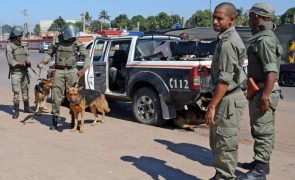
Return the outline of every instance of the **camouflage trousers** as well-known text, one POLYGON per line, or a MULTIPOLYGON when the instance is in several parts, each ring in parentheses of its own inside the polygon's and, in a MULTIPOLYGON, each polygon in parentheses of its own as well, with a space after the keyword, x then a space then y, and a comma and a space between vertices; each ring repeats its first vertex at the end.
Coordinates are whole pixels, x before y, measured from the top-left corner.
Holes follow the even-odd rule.
POLYGON ((215 123, 210 129, 210 145, 213 155, 213 166, 216 168, 217 178, 222 179, 234 179, 235 177, 234 173, 237 165, 238 155, 239 133, 239 126, 241 118, 243 111, 247 104, 245 97, 242 91, 240 91, 227 95, 223 98, 219 104, 216 109, 215 116, 215 123))
POLYGON ((30 80, 30 76, 27 70, 20 70, 16 71, 12 71, 11 74, 11 80, 13 96, 13 102, 15 103, 19 103, 20 99, 20 94, 22 94, 22 100, 25 101, 29 99, 29 92, 30 80))
POLYGON ((53 79, 52 98, 53 98, 52 111, 51 113, 57 115, 57 117, 60 113, 60 106, 64 97, 64 93, 66 89, 66 87, 70 87, 74 85, 77 81, 78 83, 78 71, 75 67, 74 69, 66 70, 58 70, 56 71, 53 79))
POLYGON ((272 151, 274 147, 275 133, 275 126, 274 122, 275 118, 275 111, 279 101, 280 93, 279 91, 275 91, 270 94, 269 100, 270 108, 264 113, 257 110, 259 103, 260 103, 261 93, 255 95, 251 101, 249 101, 249 108, 250 120, 251 132, 252 136, 254 139, 254 160, 257 160, 265 163, 269 163, 270 158, 272 151))

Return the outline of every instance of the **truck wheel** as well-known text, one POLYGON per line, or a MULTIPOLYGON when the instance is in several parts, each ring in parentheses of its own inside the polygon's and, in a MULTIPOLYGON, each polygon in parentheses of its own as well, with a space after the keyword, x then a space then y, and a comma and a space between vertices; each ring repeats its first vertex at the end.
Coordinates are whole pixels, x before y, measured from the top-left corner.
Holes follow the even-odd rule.
POLYGON ((136 91, 135 95, 133 97, 133 101, 132 105, 133 113, 136 119, 140 122, 144 124, 158 126, 160 126, 164 124, 164 119, 163 121, 161 107, 158 95, 157 94, 154 90, 144 87, 146 88, 140 88, 140 89, 136 91))

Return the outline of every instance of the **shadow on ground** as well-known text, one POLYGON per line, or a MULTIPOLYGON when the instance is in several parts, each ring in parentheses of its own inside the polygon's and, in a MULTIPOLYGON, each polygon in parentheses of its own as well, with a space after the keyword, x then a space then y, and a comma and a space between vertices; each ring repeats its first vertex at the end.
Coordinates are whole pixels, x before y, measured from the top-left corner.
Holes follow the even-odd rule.
MULTIPOLYGON (((52 124, 52 115, 50 114, 43 114, 40 116, 33 114, 28 114, 30 115, 26 116, 23 120, 19 121, 25 125, 29 123, 35 123, 33 122, 37 121, 43 125, 48 126, 48 129, 52 124)), ((66 119, 64 117, 60 117, 58 129, 58 131, 62 132, 62 131, 66 129, 70 129, 71 128, 71 124, 65 121, 66 119)))
MULTIPOLYGON (((183 143, 176 143, 169 141, 160 139, 156 139, 153 141, 155 141, 166 146, 168 150, 169 150, 175 153, 182 155, 191 160, 196 161, 203 165, 208 166, 212 166, 212 163, 213 159, 211 150, 207 148, 195 144, 183 143)), ((244 173, 236 169, 235 175, 238 176, 242 175, 244 173)))
POLYGON ((168 150, 169 150, 175 153, 182 155, 191 160, 196 161, 197 161, 202 164, 207 166, 211 166, 212 164, 212 154, 210 150, 209 149, 198 145, 186 143, 174 143, 170 141, 158 139, 155 139, 155 141, 161 144, 166 146, 168 150))
POLYGON ((13 110, 13 106, 11 105, 5 105, 1 104, 0 107, 0 111, 2 111, 6 113, 11 115, 11 117, 14 113, 13 110))
POLYGON ((177 169, 166 164, 166 161, 165 161, 158 159, 152 157, 142 156, 138 158, 131 156, 124 156, 120 159, 127 162, 131 162, 133 166, 134 166, 138 169, 148 174, 151 178, 155 180, 162 179, 178 179, 193 180, 200 179, 192 175, 186 173, 179 169, 177 169))

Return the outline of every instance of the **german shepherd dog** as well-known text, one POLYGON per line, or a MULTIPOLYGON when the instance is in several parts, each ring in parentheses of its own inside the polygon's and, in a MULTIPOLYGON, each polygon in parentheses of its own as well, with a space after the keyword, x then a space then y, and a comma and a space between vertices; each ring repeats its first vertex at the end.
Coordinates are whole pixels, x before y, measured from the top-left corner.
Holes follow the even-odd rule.
POLYGON ((88 89, 83 89, 83 87, 78 88, 76 87, 68 87, 67 90, 67 99, 68 99, 70 103, 70 107, 72 110, 74 114, 74 126, 72 130, 72 131, 76 131, 77 130, 78 122, 78 116, 80 112, 81 114, 81 121, 80 128, 79 132, 82 133, 84 132, 84 123, 85 109, 90 106, 90 109, 94 116, 94 122, 92 123, 93 127, 97 123, 98 119, 97 111, 101 113, 103 118, 99 121, 102 123, 106 122, 105 121, 105 113, 111 112, 110 111, 108 104, 104 95, 96 91, 88 89))
POLYGON ((54 79, 50 78, 48 79, 40 79, 40 80, 39 84, 36 85, 34 89, 35 97, 35 101, 36 107, 35 114, 40 116, 44 107, 51 89, 53 80, 54 79))

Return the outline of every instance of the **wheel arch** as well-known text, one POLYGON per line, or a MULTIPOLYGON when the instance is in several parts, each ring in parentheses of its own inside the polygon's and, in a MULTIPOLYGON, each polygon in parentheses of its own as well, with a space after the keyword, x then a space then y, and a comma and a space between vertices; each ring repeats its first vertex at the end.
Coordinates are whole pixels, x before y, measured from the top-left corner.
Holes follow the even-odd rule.
POLYGON ((136 74, 135 74, 130 78, 128 82, 127 95, 131 97, 133 96, 136 91, 137 90, 142 87, 149 87, 156 91, 159 95, 162 95, 165 102, 170 103, 172 102, 172 98, 171 98, 169 89, 163 79, 158 75, 154 73, 150 72, 140 72, 136 74))
POLYGON ((176 118, 176 109, 173 103, 172 104, 172 99, 170 95, 169 89, 166 85, 163 79, 156 74, 149 72, 141 72, 131 77, 128 84, 127 94, 129 97, 133 97, 133 96, 137 90, 143 87, 147 87, 150 88, 156 92, 160 101, 163 119, 171 119, 176 118))

